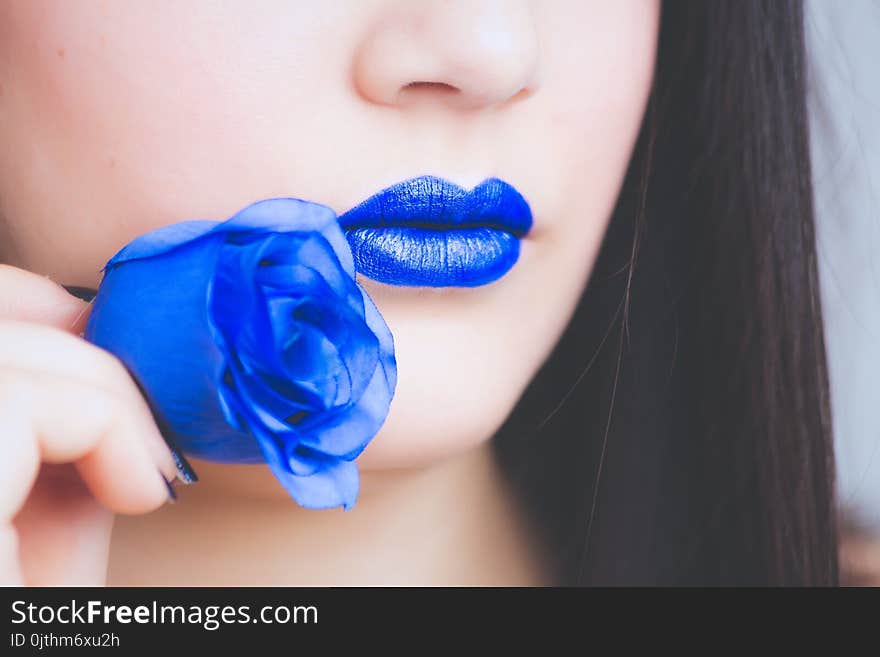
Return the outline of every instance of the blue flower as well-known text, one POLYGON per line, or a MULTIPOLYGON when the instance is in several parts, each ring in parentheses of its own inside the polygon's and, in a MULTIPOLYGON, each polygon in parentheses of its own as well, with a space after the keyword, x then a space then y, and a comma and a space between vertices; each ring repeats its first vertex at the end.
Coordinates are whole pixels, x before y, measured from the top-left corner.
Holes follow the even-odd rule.
POLYGON ((134 239, 108 262, 83 337, 115 354, 136 377, 154 409, 171 432, 170 438, 188 454, 213 461, 233 463, 266 463, 297 502, 307 508, 352 507, 358 494, 359 476, 355 460, 383 424, 393 395, 397 376, 392 335, 372 300, 355 281, 352 253, 332 209, 290 197, 255 202, 226 221, 189 221, 170 225, 134 239))

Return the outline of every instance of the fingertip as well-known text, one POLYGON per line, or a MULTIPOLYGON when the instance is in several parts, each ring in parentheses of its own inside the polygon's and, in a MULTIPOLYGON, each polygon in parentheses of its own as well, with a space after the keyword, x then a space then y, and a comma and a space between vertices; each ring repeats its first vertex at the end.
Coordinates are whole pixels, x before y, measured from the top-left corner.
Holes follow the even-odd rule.
POLYGON ((106 451, 97 450, 76 463, 80 474, 97 500, 114 512, 127 515, 134 515, 152 512, 171 500, 169 493, 169 484, 161 472, 151 464, 143 463, 141 467, 130 468, 122 472, 106 458, 106 451))
POLYGON ((22 269, 0 263, 0 315, 6 318, 49 325, 76 333, 80 332, 90 308, 90 303, 70 293, 62 286, 47 277, 22 269))
POLYGON ((92 302, 97 294, 97 290, 92 288, 76 286, 66 286, 62 286, 66 292, 80 302, 72 305, 68 316, 64 318, 64 328, 75 334, 80 335, 84 333, 89 315, 92 307, 92 302))

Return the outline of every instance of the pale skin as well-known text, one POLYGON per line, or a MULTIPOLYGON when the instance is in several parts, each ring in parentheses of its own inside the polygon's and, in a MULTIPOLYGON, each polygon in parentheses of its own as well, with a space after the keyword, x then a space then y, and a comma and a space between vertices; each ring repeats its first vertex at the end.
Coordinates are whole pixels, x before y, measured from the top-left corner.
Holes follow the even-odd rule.
POLYGON ((556 343, 589 277, 632 152, 651 86, 660 1, 378 0, 135 3, 10 0, 0 5, 0 263, 0 509, 0 582, 35 584, 552 584, 552 558, 521 514, 491 457, 489 441, 556 343), (529 200, 536 220, 516 267, 500 281, 481 288, 436 290, 391 287, 360 278, 395 335, 400 380, 387 422, 360 458, 361 492, 353 511, 298 508, 264 466, 223 465, 193 460, 200 482, 177 489, 179 502, 169 505, 162 476, 173 477, 174 464, 137 390, 115 358, 79 338, 89 305, 67 294, 60 284, 98 287, 102 264, 131 238, 160 226, 190 218, 224 219, 254 200, 278 196, 306 197, 342 212, 386 185, 421 174, 440 175, 467 187, 493 175, 513 183, 529 200))

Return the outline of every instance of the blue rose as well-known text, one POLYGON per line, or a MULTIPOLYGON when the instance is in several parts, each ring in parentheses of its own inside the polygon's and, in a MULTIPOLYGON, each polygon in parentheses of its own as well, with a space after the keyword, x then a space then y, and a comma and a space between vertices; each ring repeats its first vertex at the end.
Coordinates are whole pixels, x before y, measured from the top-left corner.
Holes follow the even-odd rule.
POLYGON ((355 460, 383 424, 393 395, 397 377, 392 335, 372 300, 355 281, 352 253, 332 209, 290 197, 255 202, 226 221, 188 221, 164 227, 135 239, 109 260, 83 336, 116 355, 133 374, 178 446, 189 454, 213 461, 233 463, 266 463, 297 502, 307 508, 352 507, 358 494, 359 476, 355 460))

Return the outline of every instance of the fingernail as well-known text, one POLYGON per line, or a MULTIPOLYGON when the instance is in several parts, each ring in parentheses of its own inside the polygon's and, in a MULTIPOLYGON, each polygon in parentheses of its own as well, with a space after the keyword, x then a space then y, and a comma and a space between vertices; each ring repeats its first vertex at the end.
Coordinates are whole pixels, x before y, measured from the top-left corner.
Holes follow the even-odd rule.
POLYGON ((177 494, 173 487, 172 483, 167 479, 165 477, 160 470, 160 475, 162 479, 165 484, 168 494, 168 499, 169 503, 176 503, 177 499, 177 494))
POLYGON ((191 484, 198 481, 198 477, 191 465, 182 453, 168 436, 166 431, 162 431, 160 426, 160 432, 168 447, 171 453, 178 471, 178 479, 186 484, 191 484))
POLYGON ((72 295, 77 297, 87 302, 91 302, 97 294, 97 290, 86 287, 64 285, 63 287, 72 295))

